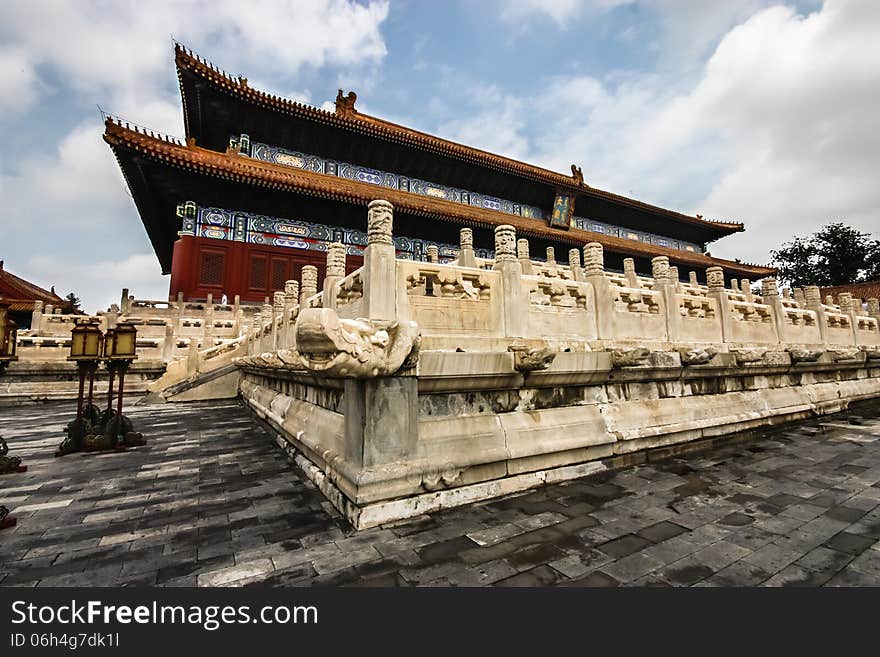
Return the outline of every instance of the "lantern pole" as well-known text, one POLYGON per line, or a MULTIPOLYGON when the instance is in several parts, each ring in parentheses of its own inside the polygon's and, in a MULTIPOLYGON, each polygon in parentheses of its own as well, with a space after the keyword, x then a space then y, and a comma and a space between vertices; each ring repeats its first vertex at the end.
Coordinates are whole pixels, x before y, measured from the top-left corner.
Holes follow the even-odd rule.
MULTIPOLYGON (((9 304, 4 302, 0 298, 0 375, 2 375, 9 362, 18 358, 15 354, 17 334, 14 323, 8 315, 9 304)), ((6 442, 0 436, 0 474, 5 474, 25 472, 28 466, 22 466, 20 457, 7 457, 8 448, 6 442)), ((11 514, 8 508, 0 504, 0 530, 13 527, 17 524, 17 518, 11 514)))

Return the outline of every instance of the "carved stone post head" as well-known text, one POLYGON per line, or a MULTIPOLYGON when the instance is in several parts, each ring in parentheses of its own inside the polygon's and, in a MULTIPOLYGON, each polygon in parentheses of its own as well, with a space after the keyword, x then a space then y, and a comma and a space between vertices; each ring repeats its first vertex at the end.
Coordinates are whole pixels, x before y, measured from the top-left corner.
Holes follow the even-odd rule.
POLYGON ((724 272, 722 268, 717 266, 706 268, 707 286, 711 289, 724 289, 724 272))
POLYGON ((782 294, 783 298, 787 299, 791 299, 791 290, 790 286, 782 289, 782 294))
POLYGON ((761 283, 762 298, 767 299, 779 296, 778 286, 775 278, 763 278, 761 283))
POLYGON ((740 288, 742 293, 747 294, 751 294, 751 283, 749 279, 740 279, 740 288))
POLYGON ((851 293, 840 293, 838 296, 839 305, 841 312, 848 313, 853 309, 853 298, 851 293))
POLYGON ((285 301, 285 292, 274 292, 273 297, 274 307, 276 312, 280 312, 283 308, 285 301))
POLYGON ((468 228, 462 228, 460 231, 460 249, 473 249, 473 236, 472 229, 468 228))
POLYGON ((679 272, 677 266, 670 266, 668 274, 669 281, 674 284, 679 283, 679 272))
POLYGON ((312 296, 317 293, 317 284, 318 274, 317 267, 310 265, 306 265, 302 267, 302 283, 301 287, 302 293, 307 296, 312 296))
POLYGON ((652 274, 655 281, 661 282, 665 282, 669 280, 669 260, 667 256, 657 256, 652 259, 652 274))
POLYGON ((805 303, 805 298, 804 289, 795 287, 793 290, 793 295, 795 300, 800 303, 805 303))
POLYGON ((272 304, 264 304, 262 307, 262 311, 263 315, 267 322, 271 320, 273 308, 272 304))
POLYGON ((528 260, 530 258, 529 247, 529 243, 527 239, 522 238, 517 241, 517 258, 522 259, 528 260))
POLYGON ((821 299, 820 288, 817 286, 805 286, 804 291, 804 296, 805 300, 808 305, 821 305, 821 299))
POLYGON ((604 274, 604 253, 602 244, 598 242, 590 242, 583 247, 584 259, 584 266, 585 274, 604 274))
POLYGON ((698 281, 697 272, 695 271, 689 271, 689 283, 694 286, 698 286, 698 281))
POLYGON ((579 249, 574 248, 569 250, 569 266, 573 269, 581 267, 581 260, 580 253, 579 249))
POLYGON ((555 254, 555 250, 552 246, 546 248, 546 260, 548 265, 555 265, 556 263, 555 254))
POLYGON ((827 294, 825 298, 825 304, 831 306, 835 305, 834 302, 834 298, 832 294, 827 294))
POLYGON ((740 288, 738 279, 731 279, 730 284, 730 288, 735 291, 739 292, 740 288))
POLYGON ((880 299, 876 298, 867 298, 867 310, 868 314, 873 315, 880 314, 880 299))
POLYGON ((429 245, 426 250, 427 254, 428 262, 433 263, 439 263, 439 248, 435 245, 429 245))
POLYGON ((635 263, 633 258, 626 258, 623 260, 624 274, 628 276, 631 275, 635 276, 636 274, 635 267, 635 263))
POLYGON ((504 225, 495 226, 495 262, 513 261, 516 260, 516 233, 514 225, 504 225))
POLYGON ((368 206, 368 244, 393 244, 392 236, 393 230, 393 207, 391 203, 385 200, 378 199, 370 202, 368 206))
POLYGON ((284 292, 285 294, 285 299, 287 303, 296 303, 298 299, 299 295, 299 282, 294 280, 289 280, 285 282, 284 292))
POLYGON ((328 246, 326 265, 326 276, 343 277, 345 276, 346 255, 344 243, 334 242, 328 246))

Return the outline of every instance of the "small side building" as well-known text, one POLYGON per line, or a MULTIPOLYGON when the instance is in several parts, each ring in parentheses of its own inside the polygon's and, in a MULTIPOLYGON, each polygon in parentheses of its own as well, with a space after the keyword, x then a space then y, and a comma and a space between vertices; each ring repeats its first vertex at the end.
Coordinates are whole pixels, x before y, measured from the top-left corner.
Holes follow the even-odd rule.
POLYGON ((0 298, 10 304, 9 312, 19 329, 30 329, 34 310, 37 303, 41 304, 44 309, 59 309, 64 313, 71 313, 76 311, 69 302, 56 294, 53 287, 48 290, 13 274, 4 268, 4 261, 0 259, 0 298))

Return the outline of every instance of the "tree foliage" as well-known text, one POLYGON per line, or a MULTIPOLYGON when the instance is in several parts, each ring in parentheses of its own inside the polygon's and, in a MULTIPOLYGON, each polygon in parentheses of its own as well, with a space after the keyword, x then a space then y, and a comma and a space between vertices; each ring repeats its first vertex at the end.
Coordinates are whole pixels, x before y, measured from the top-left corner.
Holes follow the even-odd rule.
POLYGON ((795 237, 789 242, 784 243, 778 250, 771 251, 771 262, 778 270, 778 279, 794 287, 813 285, 823 287, 875 280, 880 280, 880 241, 871 238, 870 233, 863 233, 842 223, 829 223, 808 237, 795 237))
POLYGON ((68 301, 71 306, 72 310, 76 311, 80 310, 80 306, 81 300, 74 292, 71 292, 66 295, 65 300, 68 301))

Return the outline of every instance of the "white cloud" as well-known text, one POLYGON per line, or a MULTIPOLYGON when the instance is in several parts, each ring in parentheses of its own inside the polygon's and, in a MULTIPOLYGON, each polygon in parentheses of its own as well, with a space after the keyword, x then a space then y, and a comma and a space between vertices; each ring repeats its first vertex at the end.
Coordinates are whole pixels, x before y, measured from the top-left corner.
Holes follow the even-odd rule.
POLYGON ((501 12, 501 17, 508 21, 517 22, 530 19, 535 15, 543 15, 549 18, 561 27, 565 27, 569 21, 585 11, 605 11, 621 5, 630 4, 633 0, 507 0, 501 12))
POLYGON ((6 116, 15 117, 23 113, 37 97, 37 77, 25 51, 19 48, 2 48, 0 52, 0 117, 6 116))
POLYGON ((153 253, 134 253, 122 259, 83 263, 74 263, 41 255, 30 257, 16 274, 47 287, 54 286, 56 293, 63 297, 71 291, 80 297, 83 310, 91 313, 106 309, 113 303, 119 304, 123 287, 127 287, 139 299, 167 300, 168 294, 168 277, 161 274, 159 265, 153 253))
POLYGON ((549 79, 539 94, 530 98, 506 98, 498 106, 494 136, 490 115, 447 123, 450 134, 468 136, 472 141, 492 142, 501 152, 518 157, 524 143, 531 144, 525 158, 566 173, 571 162, 581 163, 587 183, 667 207, 746 223, 746 233, 729 237, 710 247, 713 254, 767 263, 770 250, 796 234, 805 234, 834 219, 849 222, 864 230, 880 231, 880 186, 875 182, 880 165, 880 48, 880 3, 863 0, 828 0, 821 10, 803 17, 788 7, 773 7, 755 13, 725 34, 692 83, 685 83, 669 72, 632 75, 612 81, 577 75, 549 79))
MULTIPOLYGON (((235 74, 240 70, 260 70, 263 75, 281 74, 292 78, 304 66, 320 67, 330 65, 360 68, 381 61, 387 51, 379 28, 388 15, 388 2, 378 1, 364 5, 344 0, 312 0, 308 2, 251 1, 245 6, 235 0, 161 1, 151 2, 148 10, 138 3, 25 2, 11 4, 4 8, 4 20, 0 27, 0 39, 27 54, 27 61, 37 66, 47 66, 91 104, 97 99, 116 112, 133 113, 141 103, 156 99, 161 88, 168 97, 173 65, 170 54, 172 34, 192 46, 204 46, 209 53, 222 53, 222 61, 216 62, 235 74)), ((31 88, 31 102, 37 96, 31 88)))
POLYGON ((143 251, 147 240, 137 226, 137 215, 111 151, 103 141, 95 105, 129 121, 166 134, 183 135, 183 124, 174 68, 171 35, 212 58, 231 73, 251 72, 275 81, 278 89, 297 89, 298 75, 307 67, 369 72, 384 59, 386 48, 381 29, 390 9, 387 0, 311 0, 307 2, 258 0, 244 5, 236 0, 156 0, 146 5, 134 2, 65 2, 61 0, 4 3, 0 34, 0 122, 6 130, 39 133, 50 132, 30 119, 27 112, 41 102, 47 108, 62 104, 65 121, 75 116, 75 126, 56 140, 14 155, 6 151, 0 190, 4 205, 3 225, 11 226, 11 235, 0 244, 9 267, 63 289, 72 288, 92 307, 105 307, 118 294, 108 287, 127 284, 140 296, 166 296, 167 280, 160 277, 156 255, 123 255, 143 251), (118 252, 119 258, 93 265, 91 261, 118 252), (44 257, 24 261, 31 251, 39 251, 44 257))

